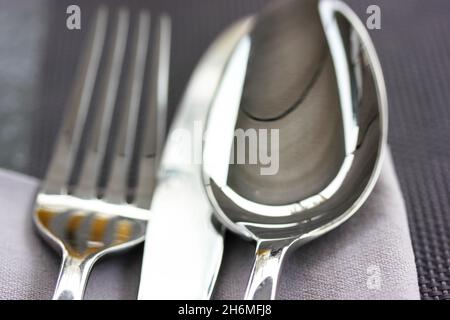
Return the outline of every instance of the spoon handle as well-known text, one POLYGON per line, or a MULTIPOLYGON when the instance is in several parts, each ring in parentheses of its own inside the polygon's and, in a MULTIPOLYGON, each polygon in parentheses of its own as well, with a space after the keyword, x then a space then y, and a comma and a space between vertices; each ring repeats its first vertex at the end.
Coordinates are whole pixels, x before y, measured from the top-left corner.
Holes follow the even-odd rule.
POLYGON ((276 292, 279 273, 281 268, 284 257, 292 242, 280 241, 261 241, 257 243, 255 255, 255 260, 245 295, 245 300, 274 300, 276 296, 276 292))
POLYGON ((86 284, 91 267, 92 264, 88 261, 84 260, 65 255, 63 259, 59 276, 54 295, 52 300, 81 300, 83 297, 86 284))

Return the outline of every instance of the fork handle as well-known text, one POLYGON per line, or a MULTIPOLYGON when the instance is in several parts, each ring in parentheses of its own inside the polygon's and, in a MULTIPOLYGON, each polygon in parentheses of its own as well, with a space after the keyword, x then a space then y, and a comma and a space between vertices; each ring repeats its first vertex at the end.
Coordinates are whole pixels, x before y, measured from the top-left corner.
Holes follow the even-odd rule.
POLYGON ((52 300, 80 300, 83 298, 84 292, 92 263, 88 260, 76 258, 66 254, 63 257, 61 268, 58 279, 54 295, 52 300))

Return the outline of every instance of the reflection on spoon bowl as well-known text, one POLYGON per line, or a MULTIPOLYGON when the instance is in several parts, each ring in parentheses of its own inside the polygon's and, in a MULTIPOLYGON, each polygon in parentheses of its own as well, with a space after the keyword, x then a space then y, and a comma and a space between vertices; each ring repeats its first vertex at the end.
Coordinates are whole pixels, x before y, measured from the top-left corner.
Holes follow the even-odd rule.
POLYGON ((387 102, 382 72, 374 47, 364 26, 353 11, 344 2, 329 0, 293 1, 276 5, 255 18, 252 31, 241 39, 229 61, 208 117, 203 154, 203 172, 205 189, 219 219, 231 230, 257 242, 256 258, 245 299, 275 299, 278 274, 283 260, 288 251, 316 238, 335 228, 350 218, 361 206, 372 191, 380 172, 387 137, 387 102))

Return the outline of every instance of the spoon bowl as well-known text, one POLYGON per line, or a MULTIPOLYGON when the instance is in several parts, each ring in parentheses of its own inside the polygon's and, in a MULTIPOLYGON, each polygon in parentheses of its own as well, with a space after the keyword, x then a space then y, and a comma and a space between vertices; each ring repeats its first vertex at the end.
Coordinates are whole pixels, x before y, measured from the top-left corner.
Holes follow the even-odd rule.
POLYGON ((387 100, 381 67, 369 35, 360 19, 345 3, 335 0, 293 0, 271 7, 253 19, 252 30, 241 39, 230 59, 214 101, 211 106, 204 135, 203 158, 202 168, 205 190, 218 218, 228 229, 257 242, 254 265, 245 296, 246 299, 275 299, 277 280, 286 253, 336 228, 355 214, 369 196, 379 176, 387 138, 387 100))

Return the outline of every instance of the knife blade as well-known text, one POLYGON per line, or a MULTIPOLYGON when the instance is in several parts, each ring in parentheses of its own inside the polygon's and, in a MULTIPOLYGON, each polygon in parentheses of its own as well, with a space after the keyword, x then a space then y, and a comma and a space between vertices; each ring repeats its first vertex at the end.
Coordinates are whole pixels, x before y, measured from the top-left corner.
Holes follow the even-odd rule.
POLYGON ((250 31, 253 21, 253 17, 247 17, 236 23, 224 32, 210 47, 199 63, 192 76, 184 95, 168 137, 161 160, 158 176, 158 183, 154 193, 151 208, 151 215, 147 230, 138 299, 183 299, 188 300, 207 299, 211 297, 220 267, 223 251, 223 228, 214 222, 213 210, 205 193, 202 180, 201 153, 203 126, 230 56, 241 38, 250 31))

